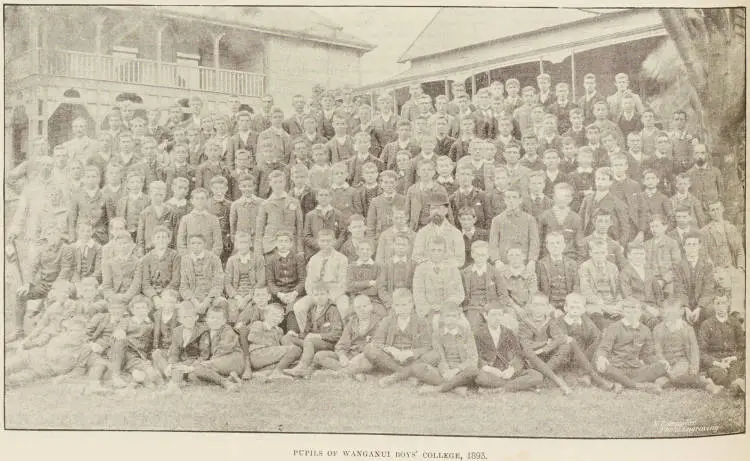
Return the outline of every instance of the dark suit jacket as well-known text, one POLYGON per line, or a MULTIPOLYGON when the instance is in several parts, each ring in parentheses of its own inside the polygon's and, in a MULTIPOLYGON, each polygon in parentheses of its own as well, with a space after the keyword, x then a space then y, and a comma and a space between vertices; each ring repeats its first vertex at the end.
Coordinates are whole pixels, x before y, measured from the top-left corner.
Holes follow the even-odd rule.
POLYGON ((474 120, 475 126, 475 135, 481 139, 494 139, 497 134, 497 121, 494 116, 488 117, 483 113, 478 110, 473 112, 471 116, 474 120))
POLYGON ((255 167, 256 163, 255 151, 257 144, 257 133, 250 131, 248 136, 247 143, 242 139, 240 137, 239 133, 231 136, 228 147, 227 154, 227 159, 231 160, 231 164, 234 165, 236 152, 240 150, 245 150, 249 151, 251 155, 250 160, 250 165, 255 167))
POLYGON ((511 365, 517 373, 524 369, 526 355, 527 353, 514 333, 508 328, 501 326, 500 343, 495 345, 487 324, 483 323, 474 333, 479 359, 479 368, 488 365, 503 370, 507 369, 511 365))
POLYGON ((304 129, 302 125, 298 122, 295 116, 292 116, 282 122, 282 126, 284 130, 288 133, 293 140, 300 136, 304 133, 304 129))
POLYGON ((689 264, 685 258, 675 267, 674 290, 675 294, 680 294, 688 297, 688 303, 691 309, 698 307, 705 308, 710 306, 715 292, 715 283, 713 265, 703 257, 699 256, 692 278, 689 264))
MULTIPOLYGON (((551 260, 549 256, 546 256, 537 262, 537 275, 541 292, 549 297, 551 292, 551 282, 550 278, 551 264, 551 260)), ((572 259, 563 256, 563 264, 565 275, 566 290, 568 293, 576 291, 579 291, 579 286, 578 265, 576 261, 572 259)))

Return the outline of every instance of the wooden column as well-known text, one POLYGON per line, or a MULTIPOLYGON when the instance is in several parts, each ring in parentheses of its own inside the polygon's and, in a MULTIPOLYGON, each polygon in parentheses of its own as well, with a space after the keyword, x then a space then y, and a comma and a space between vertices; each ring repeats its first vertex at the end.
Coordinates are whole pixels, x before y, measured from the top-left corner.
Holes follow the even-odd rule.
POLYGON ((575 60, 575 51, 571 51, 571 90, 572 100, 576 102, 576 83, 575 60))
POLYGON ((444 93, 447 98, 450 98, 449 82, 448 80, 444 80, 444 93))
POLYGON ((213 39, 214 68, 218 71, 220 68, 220 43, 221 39, 225 36, 225 33, 221 32, 217 33, 212 33, 213 39))

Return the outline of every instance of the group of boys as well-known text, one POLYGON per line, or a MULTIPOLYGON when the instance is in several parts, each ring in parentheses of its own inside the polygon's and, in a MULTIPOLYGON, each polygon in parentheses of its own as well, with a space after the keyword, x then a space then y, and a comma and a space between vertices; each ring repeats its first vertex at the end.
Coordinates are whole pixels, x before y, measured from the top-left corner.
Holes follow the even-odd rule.
POLYGON ((617 93, 606 99, 597 93, 595 76, 584 76, 585 95, 573 103, 567 83, 558 83, 552 96, 550 77, 537 77, 538 90, 512 79, 479 90, 471 103, 462 85, 454 85, 454 101, 426 96, 417 84, 397 117, 391 96, 380 96, 377 108, 326 92, 312 108, 300 94, 293 97, 293 113, 288 119, 267 95, 258 114, 246 110, 232 97, 230 116, 204 115, 201 98, 190 98, 192 116, 186 119, 179 105, 171 108, 168 123, 159 126, 159 110, 149 110, 145 121, 129 111, 113 110, 98 143, 87 138, 84 119, 73 120, 73 140, 28 159, 26 184, 9 236, 9 245, 23 260, 23 284, 16 293, 15 332, 5 339, 17 345, 9 363, 12 383, 71 373, 85 376, 90 392, 107 392, 101 381, 107 375, 113 388, 163 386, 175 392, 188 381, 203 380, 235 391, 247 379, 267 381, 309 378, 315 371, 365 381, 372 372, 387 372, 377 382, 383 387, 405 379, 419 385, 419 393, 538 389, 548 380, 568 395, 571 384, 560 372, 573 372, 577 382, 619 392, 623 387, 659 393, 665 385, 700 387, 712 393, 744 391, 744 294, 734 286, 744 270, 744 244, 735 225, 724 218, 725 182, 703 143, 686 132, 686 114, 675 112, 673 133, 658 129, 656 115, 629 88, 626 74, 616 76, 617 93))

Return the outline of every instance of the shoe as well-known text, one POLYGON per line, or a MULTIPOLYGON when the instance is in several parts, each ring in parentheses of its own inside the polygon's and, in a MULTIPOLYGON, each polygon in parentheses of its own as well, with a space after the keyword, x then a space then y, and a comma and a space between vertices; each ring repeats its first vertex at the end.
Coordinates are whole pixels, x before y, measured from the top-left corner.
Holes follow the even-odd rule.
POLYGON ((97 394, 100 395, 110 393, 109 389, 108 389, 101 385, 101 383, 97 381, 98 382, 93 382, 86 386, 83 391, 84 395, 93 395, 97 394))
POLYGON ((171 382, 166 385, 166 386, 161 393, 161 394, 166 395, 174 395, 178 394, 182 392, 181 388, 175 383, 171 382))
POLYGON ((658 384, 654 383, 646 383, 644 387, 645 391, 648 393, 655 395, 660 395, 663 391, 661 387, 658 384))
POLYGON ((17 341, 24 338, 25 334, 23 330, 16 330, 10 334, 5 336, 5 343, 11 343, 15 341, 17 341))
POLYGON ((711 381, 712 382, 708 383, 705 387, 705 390, 714 396, 719 394, 724 390, 724 386, 721 386, 717 385, 711 381))
POLYGON ((118 389, 122 389, 128 387, 128 384, 119 376, 114 376, 113 375, 111 384, 113 388, 118 389))
POLYGON ((462 397, 467 397, 468 395, 468 391, 467 387, 463 386, 459 386, 461 387, 453 388, 452 392, 462 397))
POLYGON ((250 365, 246 363, 242 376, 242 380, 251 380, 253 376, 253 373, 250 365))
POLYGON ((412 376, 413 377, 409 377, 407 381, 409 385, 413 387, 417 387, 420 384, 418 379, 416 377, 412 376))
POLYGON ((398 380, 395 375, 390 375, 379 379, 378 381, 378 385, 382 388, 388 387, 396 383, 398 380))
POLYGON ((267 381, 290 381, 293 379, 292 377, 282 373, 278 371, 274 371, 267 376, 264 376, 260 375, 260 379, 264 379, 267 381))
POLYGON ((619 383, 614 383, 612 388, 612 392, 616 394, 618 394, 622 393, 623 389, 623 386, 619 383))
POLYGON ((227 392, 238 392, 240 388, 239 384, 236 383, 228 379, 222 383, 222 385, 227 392))
POLYGON ((436 386, 426 385, 426 384, 419 387, 417 391, 419 395, 423 395, 437 393, 438 391, 438 387, 436 386))
POLYGON ((561 387, 561 390, 564 396, 568 396, 572 394, 572 390, 569 386, 565 385, 567 386, 561 387))
POLYGON ((744 379, 738 378, 731 382, 729 386, 729 390, 734 396, 739 396, 745 393, 745 383, 744 379))
POLYGON ((581 386, 590 387, 592 386, 592 381, 591 376, 587 375, 582 375, 577 378, 577 383, 583 385, 581 386))
POLYGON ((283 370, 282 373, 289 376, 297 377, 301 377, 303 373, 303 369, 299 366, 295 366, 295 367, 283 370))
POLYGON ((228 379, 236 384, 241 385, 243 381, 238 375, 235 371, 231 372, 228 379))
POLYGON ((138 370, 134 370, 131 375, 133 379, 134 382, 141 384, 145 382, 146 378, 146 374, 142 371, 138 370))

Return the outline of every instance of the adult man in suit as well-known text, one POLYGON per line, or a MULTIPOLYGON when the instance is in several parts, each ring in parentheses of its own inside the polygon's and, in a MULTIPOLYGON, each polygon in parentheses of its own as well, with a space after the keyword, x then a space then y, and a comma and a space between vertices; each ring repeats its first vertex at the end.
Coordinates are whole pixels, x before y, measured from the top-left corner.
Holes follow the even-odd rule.
POLYGON ((584 112, 584 124, 587 125, 591 123, 595 120, 593 109, 595 104, 600 101, 606 101, 603 95, 598 92, 596 88, 596 76, 593 74, 585 74, 583 85, 585 91, 584 95, 579 98, 578 105, 584 112))
POLYGON ((297 94, 293 96, 292 105, 294 112, 289 118, 283 121, 282 126, 284 130, 289 134, 292 139, 295 139, 301 136, 304 132, 303 117, 304 119, 305 100, 304 96, 297 94))
POLYGON ((236 153, 241 150, 245 150, 251 153, 251 161, 254 166, 255 164, 255 151, 257 143, 257 133, 251 131, 251 116, 249 112, 243 111, 237 115, 237 133, 232 136, 228 144, 227 154, 227 158, 234 160, 236 153))

